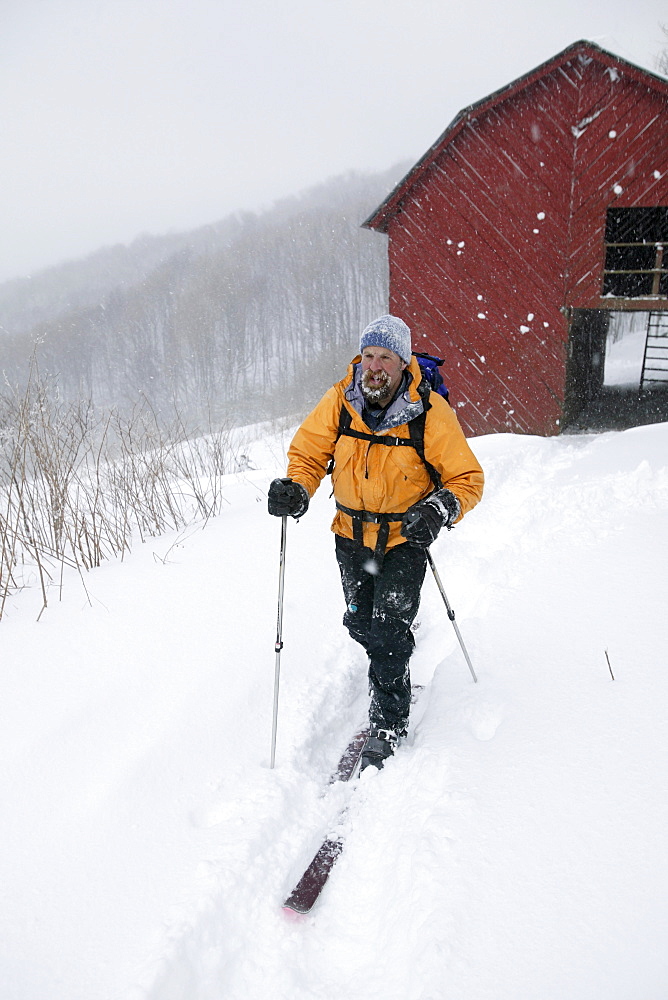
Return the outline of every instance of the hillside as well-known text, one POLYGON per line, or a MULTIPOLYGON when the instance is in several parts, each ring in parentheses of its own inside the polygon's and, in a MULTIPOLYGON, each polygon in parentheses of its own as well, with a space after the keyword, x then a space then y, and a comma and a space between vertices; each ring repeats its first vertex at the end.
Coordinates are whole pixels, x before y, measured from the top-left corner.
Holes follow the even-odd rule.
POLYGON ((37 326, 47 327, 61 318, 98 305, 116 290, 127 289, 144 281, 153 270, 200 238, 204 231, 200 230, 195 233, 171 234, 160 236, 141 236, 130 244, 103 248, 79 260, 71 260, 29 276, 18 278, 0 284, 0 336, 18 336, 29 333, 37 326))
POLYGON ((277 768, 269 770, 279 524, 265 513, 268 481, 283 468, 286 438, 264 437, 250 451, 253 469, 226 478, 226 511, 203 529, 153 540, 80 580, 66 569, 63 591, 36 624, 41 598, 35 587, 13 595, 0 629, 3 657, 0 691, 2 878, 3 998, 14 1000, 352 1000, 375 995, 392 1000, 663 1000, 668 979, 668 863, 665 850, 668 677, 665 672, 662 558, 668 503, 668 424, 615 433, 546 439, 498 435, 471 442, 487 474, 486 498, 432 550, 479 676, 474 686, 432 580, 425 582, 412 678, 425 687, 415 707, 411 740, 381 774, 366 774, 352 790, 325 784, 334 762, 365 709, 365 660, 341 627, 342 602, 329 525, 333 506, 323 486, 304 520, 289 525, 277 768), (280 904, 347 797, 346 846, 317 909, 302 923, 286 922, 280 904))
POLYGON ((361 223, 402 174, 403 165, 378 175, 349 174, 329 181, 258 214, 240 214, 188 233, 142 237, 130 245, 103 249, 87 258, 0 286, 0 344, 3 371, 10 385, 24 385, 33 351, 42 375, 56 379, 60 396, 66 400, 90 399, 98 408, 111 406, 129 410, 145 397, 166 420, 177 408, 190 424, 205 428, 211 419, 239 424, 304 410, 324 391, 337 367, 348 360, 360 329, 387 307, 387 267, 385 239, 360 228, 361 223))

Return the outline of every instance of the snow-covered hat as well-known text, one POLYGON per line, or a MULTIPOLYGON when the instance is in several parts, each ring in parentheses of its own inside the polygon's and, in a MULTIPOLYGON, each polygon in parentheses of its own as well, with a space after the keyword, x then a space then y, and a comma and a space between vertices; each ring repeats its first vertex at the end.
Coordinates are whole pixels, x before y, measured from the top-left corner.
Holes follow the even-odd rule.
POLYGON ((406 363, 411 363, 411 335, 410 330, 406 323, 397 317, 390 315, 384 315, 373 321, 363 330, 360 342, 360 354, 365 347, 384 347, 393 351, 406 363))

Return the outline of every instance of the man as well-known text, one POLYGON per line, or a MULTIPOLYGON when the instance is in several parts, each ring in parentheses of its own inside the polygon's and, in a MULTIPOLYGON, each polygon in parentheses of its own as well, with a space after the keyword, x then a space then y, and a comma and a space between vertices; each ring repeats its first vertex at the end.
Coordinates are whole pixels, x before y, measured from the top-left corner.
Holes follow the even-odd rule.
POLYGON ((362 754, 362 766, 381 766, 407 732, 411 693, 409 661, 415 644, 411 627, 417 613, 427 560, 425 551, 443 526, 449 528, 481 499, 484 474, 467 443, 453 410, 442 396, 428 390, 416 358, 412 356, 410 329, 401 319, 387 314, 372 322, 361 334, 360 355, 353 360, 344 379, 331 388, 301 425, 288 449, 288 478, 273 480, 268 491, 269 513, 299 518, 307 511, 310 500, 333 460, 332 480, 337 510, 332 527, 346 604, 343 621, 351 636, 363 646, 369 656, 370 734, 362 754))

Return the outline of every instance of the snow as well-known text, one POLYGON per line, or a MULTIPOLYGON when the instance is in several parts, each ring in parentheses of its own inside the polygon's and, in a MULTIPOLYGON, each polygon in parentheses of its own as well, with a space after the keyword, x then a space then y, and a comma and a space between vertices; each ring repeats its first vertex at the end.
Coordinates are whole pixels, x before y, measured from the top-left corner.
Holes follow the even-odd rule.
POLYGON ((630 311, 612 311, 609 316, 609 326, 606 339, 604 370, 604 384, 608 386, 632 386, 639 387, 647 338, 647 331, 649 316, 648 312, 630 311))
POLYGON ((333 504, 323 486, 302 521, 288 525, 277 767, 269 769, 280 523, 266 514, 265 488, 283 468, 283 439, 258 443, 248 453, 256 470, 227 477, 225 514, 188 534, 158 538, 84 578, 67 574, 60 602, 56 592, 39 621, 39 587, 16 593, 0 626, 3 668, 0 677, 2 942, 2 1000, 339 1000, 381 995, 386 1000, 661 1000, 668 977, 668 856, 665 850, 668 675, 665 669, 665 539, 668 526, 668 423, 613 433, 553 438, 495 435, 471 442, 488 476, 484 501, 431 549, 480 681, 474 685, 433 579, 425 582, 412 679, 422 685, 408 745, 378 774, 367 773, 354 787, 327 784, 327 777, 365 709, 365 659, 340 626, 343 604, 329 528, 333 504), (346 801, 346 845, 317 908, 298 924, 285 919, 281 903, 346 801))

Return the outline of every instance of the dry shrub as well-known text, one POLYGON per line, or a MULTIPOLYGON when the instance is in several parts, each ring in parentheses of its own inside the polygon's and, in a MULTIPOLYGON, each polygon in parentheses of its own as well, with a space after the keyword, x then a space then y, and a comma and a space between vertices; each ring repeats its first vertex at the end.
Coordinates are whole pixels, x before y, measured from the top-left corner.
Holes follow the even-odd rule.
POLYGON ((9 594, 38 578, 45 610, 50 585, 62 580, 64 566, 74 567, 81 572, 100 565, 101 560, 122 557, 131 547, 133 538, 146 539, 217 515, 223 503, 222 477, 241 468, 241 443, 234 444, 230 427, 209 428, 206 433, 189 433, 177 412, 167 424, 144 399, 125 415, 115 411, 98 412, 89 399, 65 404, 59 397, 57 381, 40 377, 33 360, 27 388, 21 395, 8 387, 0 399, 0 615, 2 619, 9 594))

